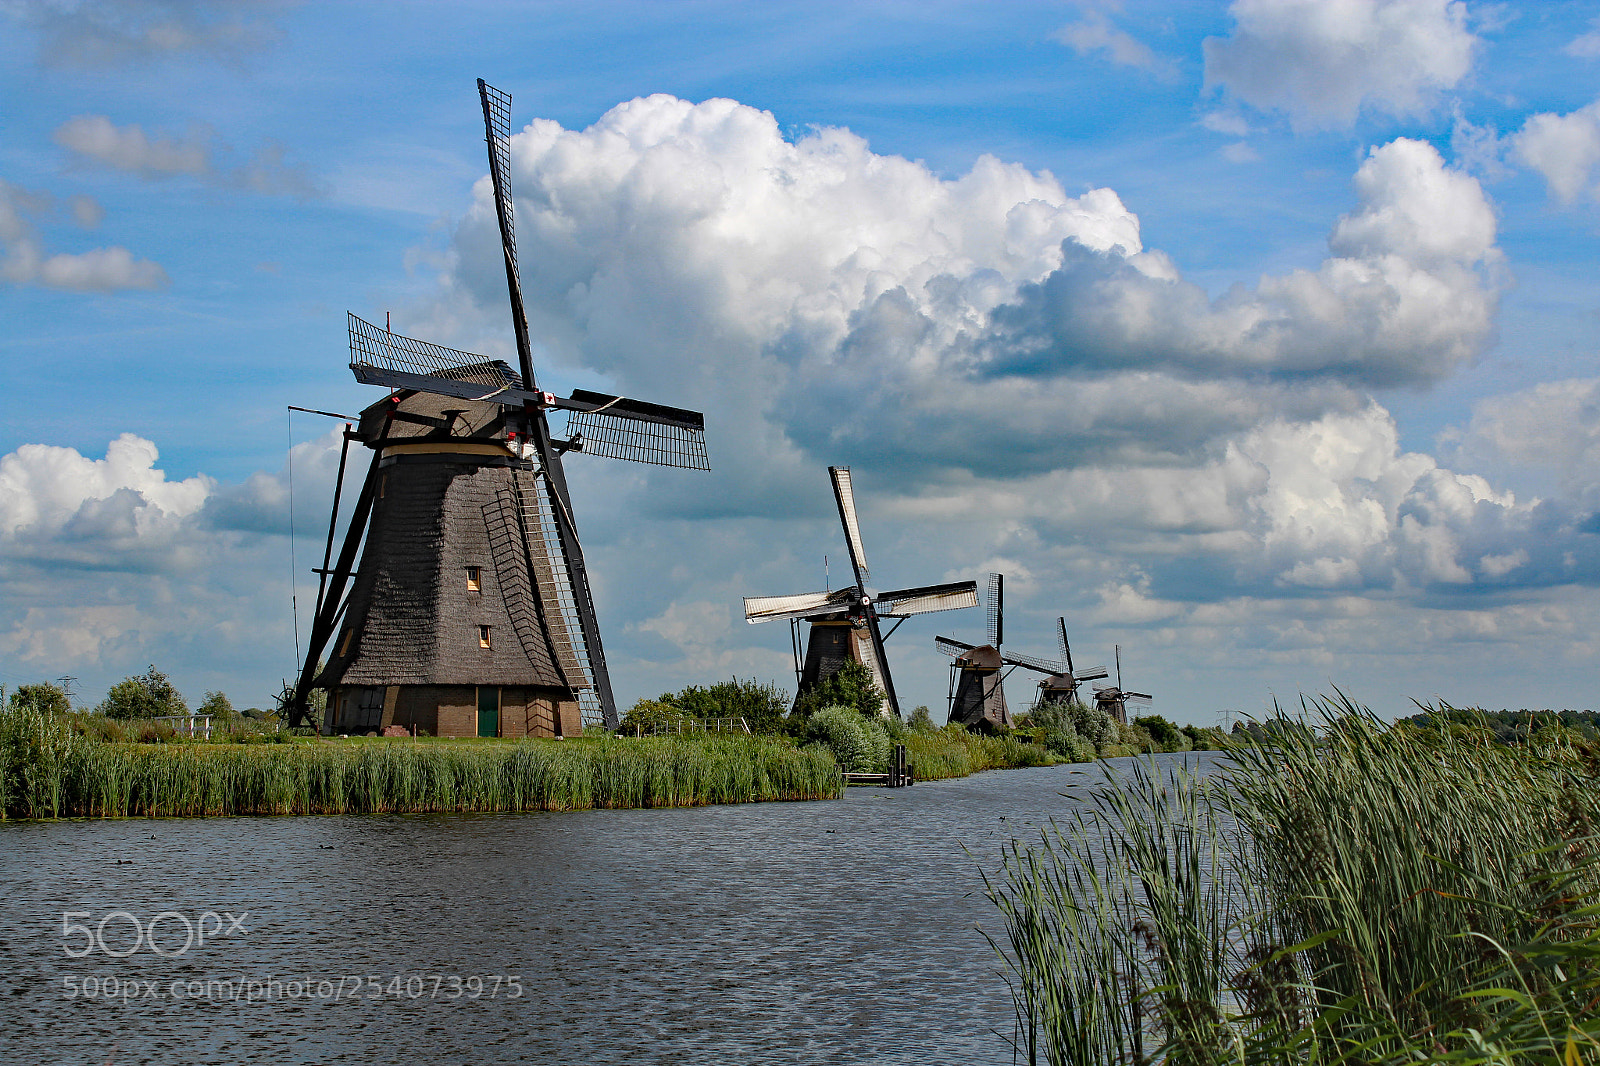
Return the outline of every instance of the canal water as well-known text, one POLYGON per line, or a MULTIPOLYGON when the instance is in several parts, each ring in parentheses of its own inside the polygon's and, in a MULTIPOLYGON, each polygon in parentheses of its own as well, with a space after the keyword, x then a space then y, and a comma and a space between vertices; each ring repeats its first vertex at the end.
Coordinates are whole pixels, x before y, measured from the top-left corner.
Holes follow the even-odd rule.
POLYGON ((980 873, 996 874, 1006 841, 1037 836, 1037 827, 1072 814, 1079 801, 1062 795, 1102 781, 1106 768, 1090 765, 998 771, 905 789, 850 788, 842 801, 678 809, 487 815, 364 816, 0 824, 0 1061, 11 1063, 586 1063, 1010 1064, 1013 1011, 998 960, 981 931, 1001 931, 980 873))

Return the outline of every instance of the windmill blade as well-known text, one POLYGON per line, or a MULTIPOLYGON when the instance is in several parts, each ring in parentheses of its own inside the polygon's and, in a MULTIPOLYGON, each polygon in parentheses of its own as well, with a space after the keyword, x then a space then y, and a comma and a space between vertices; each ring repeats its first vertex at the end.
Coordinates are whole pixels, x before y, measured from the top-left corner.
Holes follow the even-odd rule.
POLYGON ((988 591, 988 604, 987 615, 989 644, 997 649, 1001 646, 1003 638, 1003 574, 992 572, 989 576, 988 591))
POLYGON ((485 124, 491 179, 495 194, 497 212, 522 384, 530 390, 537 388, 532 365, 531 345, 521 290, 514 233, 514 220, 509 151, 511 96, 487 85, 480 77, 478 84, 485 124))
POLYGON ((1109 677, 1109 671, 1103 664, 1086 668, 1072 673, 1075 680, 1082 681, 1090 681, 1109 677))
POLYGON ((830 467, 829 470, 848 548, 859 584, 863 584, 870 576, 861 538, 851 479, 850 469, 846 467, 830 467))
POLYGON ((514 220, 509 148, 511 96, 489 85, 481 77, 478 82, 486 129, 486 137, 489 147, 490 172, 507 255, 515 266, 514 220))
POLYGON ((978 606, 975 580, 892 591, 880 594, 876 601, 877 614, 883 617, 901 618, 916 615, 978 606))
POLYGON ((1020 653, 1002 654, 1002 661, 1010 665, 1024 668, 1053 676, 1062 673, 1064 668, 1063 663, 1039 657, 1020 653))
POLYGON ((367 322, 350 312, 348 319, 352 371, 360 383, 441 394, 471 400, 492 400, 512 407, 540 400, 539 394, 522 390, 520 376, 504 362, 393 333, 367 322))
POLYGON ((802 618, 835 613, 848 609, 858 600, 859 591, 852 587, 841 590, 765 597, 744 597, 746 623, 754 624, 767 621, 794 618, 802 618))
POLYGON ((936 649, 949 656, 955 657, 975 649, 974 645, 951 638, 936 636, 935 641, 936 649))
POLYGON ((697 412, 576 389, 570 398, 555 400, 553 406, 569 411, 567 431, 576 443, 574 449, 583 453, 671 467, 704 470, 710 470, 705 441, 703 415, 697 412))
POLYGON ((1060 657, 1066 667, 1066 672, 1070 674, 1074 672, 1064 617, 1058 616, 1058 641, 1060 652, 1060 657))
POLYGON ((1153 697, 1149 694, 1138 693, 1132 692, 1124 692, 1121 697, 1125 703, 1143 706, 1147 706, 1152 703, 1153 697))

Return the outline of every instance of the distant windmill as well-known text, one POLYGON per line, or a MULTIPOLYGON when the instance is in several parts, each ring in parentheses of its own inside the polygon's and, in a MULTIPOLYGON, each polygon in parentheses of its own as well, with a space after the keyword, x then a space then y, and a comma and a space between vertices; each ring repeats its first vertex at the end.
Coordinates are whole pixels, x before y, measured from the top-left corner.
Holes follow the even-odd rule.
POLYGON ((798 686, 797 699, 852 661, 863 664, 884 694, 883 712, 899 717, 900 710, 883 643, 905 618, 921 614, 978 606, 974 580, 874 593, 866 584, 869 574, 859 527, 849 467, 828 468, 856 584, 840 590, 787 595, 743 598, 747 623, 786 619, 791 622, 798 686), (798 626, 801 621, 810 623, 803 661, 799 652, 798 626), (888 633, 881 632, 880 619, 896 619, 888 633))
POLYGON ((307 719, 310 689, 328 690, 325 730, 371 733, 393 725, 445 735, 574 735, 588 718, 614 727, 618 720, 588 576, 563 469, 563 455, 574 452, 682 468, 708 469, 702 414, 579 389, 566 399, 538 389, 517 264, 509 167, 509 97, 478 80, 519 367, 391 333, 350 315, 351 368, 358 381, 395 390, 362 412, 358 430, 344 434, 374 452, 336 563, 330 566, 339 504, 337 486, 310 643, 287 710, 293 723, 307 719), (547 412, 565 411, 567 440, 553 437, 547 412))
POLYGON ((1071 703, 1082 702, 1078 693, 1080 682, 1106 678, 1110 674, 1104 665, 1099 665, 1078 669, 1074 667, 1064 617, 1058 617, 1058 641, 1060 660, 1055 671, 1039 684, 1039 702, 1057 701, 1071 703))
POLYGON ((1096 706, 1110 714, 1117 721, 1126 725, 1127 719, 1126 709, 1128 705, 1148 706, 1154 698, 1149 694, 1123 690, 1120 668, 1120 646, 1115 646, 1116 666, 1116 686, 1095 687, 1095 696, 1096 706))
POLYGON ((936 637, 935 644, 939 650, 953 657, 949 691, 949 721, 972 728, 992 731, 1011 727, 1012 721, 1004 694, 1003 683, 1011 668, 1022 668, 1055 677, 1069 668, 1061 662, 1021 653, 1006 653, 1001 649, 1004 637, 1003 616, 1003 574, 990 574, 987 604, 988 644, 976 646, 948 637, 936 637))

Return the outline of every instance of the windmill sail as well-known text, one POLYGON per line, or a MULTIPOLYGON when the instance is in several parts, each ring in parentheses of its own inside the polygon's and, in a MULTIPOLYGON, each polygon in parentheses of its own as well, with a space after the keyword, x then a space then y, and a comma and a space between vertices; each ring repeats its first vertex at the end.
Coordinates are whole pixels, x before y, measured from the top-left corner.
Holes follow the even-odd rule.
POLYGON ((844 528, 848 550, 859 582, 864 582, 870 577, 861 537, 857 512, 854 499, 849 467, 830 467, 829 470, 842 523, 844 528))
POLYGON ((989 594, 987 607, 988 643, 998 650, 1003 643, 1003 574, 992 572, 989 576, 989 594))
POLYGON ((978 606, 975 581, 966 581, 894 591, 880 594, 876 601, 878 616, 897 618, 978 606))
POLYGON ((351 356, 350 367, 359 383, 431 392, 474 400, 491 400, 517 406, 539 399, 535 394, 522 390, 520 377, 506 363, 397 334, 375 326, 350 313, 348 323, 351 356))
POLYGON ((936 635, 935 642, 936 649, 947 655, 956 656, 975 650, 976 646, 951 638, 936 635))
POLYGON ((751 624, 780 619, 813 617, 847 610, 854 605, 859 590, 852 587, 844 590, 764 597, 744 597, 745 620, 751 624))
POLYGON ((698 413, 584 390, 575 390, 567 401, 556 400, 554 406, 569 409, 567 429, 574 441, 580 440, 583 453, 671 467, 710 470, 705 441, 703 416, 698 413), (578 404, 593 405, 581 410, 578 404))
POLYGON ((1022 653, 1007 653, 1002 656, 1003 661, 1008 664, 1051 675, 1060 674, 1064 669, 1064 664, 1057 661, 1022 653))

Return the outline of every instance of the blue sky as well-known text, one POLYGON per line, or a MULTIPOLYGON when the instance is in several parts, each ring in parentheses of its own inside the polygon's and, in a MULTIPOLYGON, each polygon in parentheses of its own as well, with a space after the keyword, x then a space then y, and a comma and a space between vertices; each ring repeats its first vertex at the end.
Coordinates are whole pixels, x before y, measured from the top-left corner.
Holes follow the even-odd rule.
MULTIPOLYGON (((643 472, 594 458, 571 473, 621 701, 731 675, 787 678, 787 633, 739 619, 739 596, 820 588, 823 556, 841 553, 824 467, 853 466, 875 578, 886 588, 1007 571, 1009 645, 1044 653, 1054 616, 1067 614, 1079 659, 1123 661, 1171 718, 1205 722, 1339 684, 1385 713, 1405 713, 1412 698, 1494 706, 1593 706, 1600 569, 1600 281, 1600 5, 1250 0, 1235 3, 475 4, 0 3, 0 361, 0 684, 73 674, 85 699, 154 661, 194 700, 210 688, 258 705, 294 667, 289 486, 302 605, 337 461, 329 425, 284 406, 353 411, 374 399, 345 369, 345 310, 444 344, 505 355, 511 342, 488 216, 477 76, 514 95, 520 253, 546 387, 595 386, 707 411, 713 473, 643 472)), ((941 707, 946 680, 932 635, 980 636, 973 612, 908 622, 889 646, 903 700, 941 707)))

